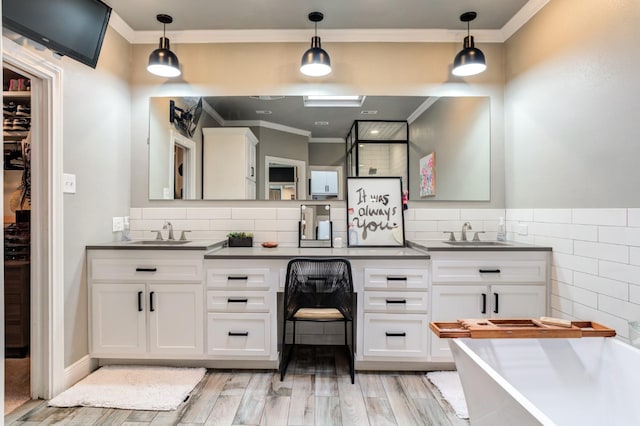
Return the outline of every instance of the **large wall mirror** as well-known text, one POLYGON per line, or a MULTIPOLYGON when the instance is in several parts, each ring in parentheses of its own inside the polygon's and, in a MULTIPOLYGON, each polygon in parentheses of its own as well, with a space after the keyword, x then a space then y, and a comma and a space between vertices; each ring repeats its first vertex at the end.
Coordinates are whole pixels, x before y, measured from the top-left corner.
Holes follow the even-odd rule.
POLYGON ((154 97, 150 99, 149 152, 149 200, 179 199, 272 200, 344 200, 344 184, 347 174, 345 144, 349 131, 356 120, 406 120, 409 124, 408 190, 411 201, 490 201, 490 150, 490 102, 488 97, 361 96, 331 99, 302 96, 205 96, 201 97, 154 97), (201 169, 213 167, 214 163, 229 167, 222 177, 201 169), (237 128, 237 132, 206 130, 216 128, 237 128), (223 197, 205 195, 223 193, 223 197))

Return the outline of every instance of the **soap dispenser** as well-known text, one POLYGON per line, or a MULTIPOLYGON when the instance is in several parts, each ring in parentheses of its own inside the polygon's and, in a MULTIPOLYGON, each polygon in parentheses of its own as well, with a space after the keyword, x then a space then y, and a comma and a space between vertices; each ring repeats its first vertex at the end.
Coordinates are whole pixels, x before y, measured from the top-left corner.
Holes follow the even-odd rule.
POLYGON ((506 241, 506 230, 505 219, 504 217, 500 217, 498 226, 497 237, 497 241, 506 241))

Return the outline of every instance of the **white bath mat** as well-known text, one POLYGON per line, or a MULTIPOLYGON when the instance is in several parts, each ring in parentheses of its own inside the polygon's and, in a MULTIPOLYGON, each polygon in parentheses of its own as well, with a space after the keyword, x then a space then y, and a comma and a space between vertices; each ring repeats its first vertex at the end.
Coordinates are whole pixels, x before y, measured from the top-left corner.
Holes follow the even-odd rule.
POLYGON ((206 372, 206 368, 182 368, 143 366, 104 366, 49 401, 48 406, 64 407, 80 406, 163 411, 175 410, 204 376, 206 372))
POLYGON ((427 377, 439 390, 443 396, 452 407, 459 418, 465 419, 469 419, 469 416, 466 402, 463 391, 462 385, 457 371, 437 371, 427 373, 427 377))

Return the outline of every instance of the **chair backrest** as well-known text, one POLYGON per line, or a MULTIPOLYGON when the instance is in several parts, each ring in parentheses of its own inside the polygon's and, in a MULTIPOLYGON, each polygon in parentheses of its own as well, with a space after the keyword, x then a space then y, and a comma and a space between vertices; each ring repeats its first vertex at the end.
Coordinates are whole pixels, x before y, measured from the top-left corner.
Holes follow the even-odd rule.
POLYGON ((353 282, 350 262, 342 258, 294 258, 288 262, 284 296, 284 319, 291 319, 300 308, 337 308, 347 320, 353 320, 353 282))

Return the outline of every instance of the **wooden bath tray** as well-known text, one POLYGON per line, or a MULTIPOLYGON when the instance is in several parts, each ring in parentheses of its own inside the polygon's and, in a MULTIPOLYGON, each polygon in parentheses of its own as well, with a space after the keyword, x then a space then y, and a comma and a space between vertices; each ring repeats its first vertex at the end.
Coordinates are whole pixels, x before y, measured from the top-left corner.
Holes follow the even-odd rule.
POLYGON ((462 319, 455 322, 430 322, 430 328, 439 338, 459 338, 463 337, 472 338, 569 338, 592 337, 612 337, 617 334, 614 330, 590 321, 571 321, 571 327, 563 327, 545 324, 536 319, 499 319, 462 319))

